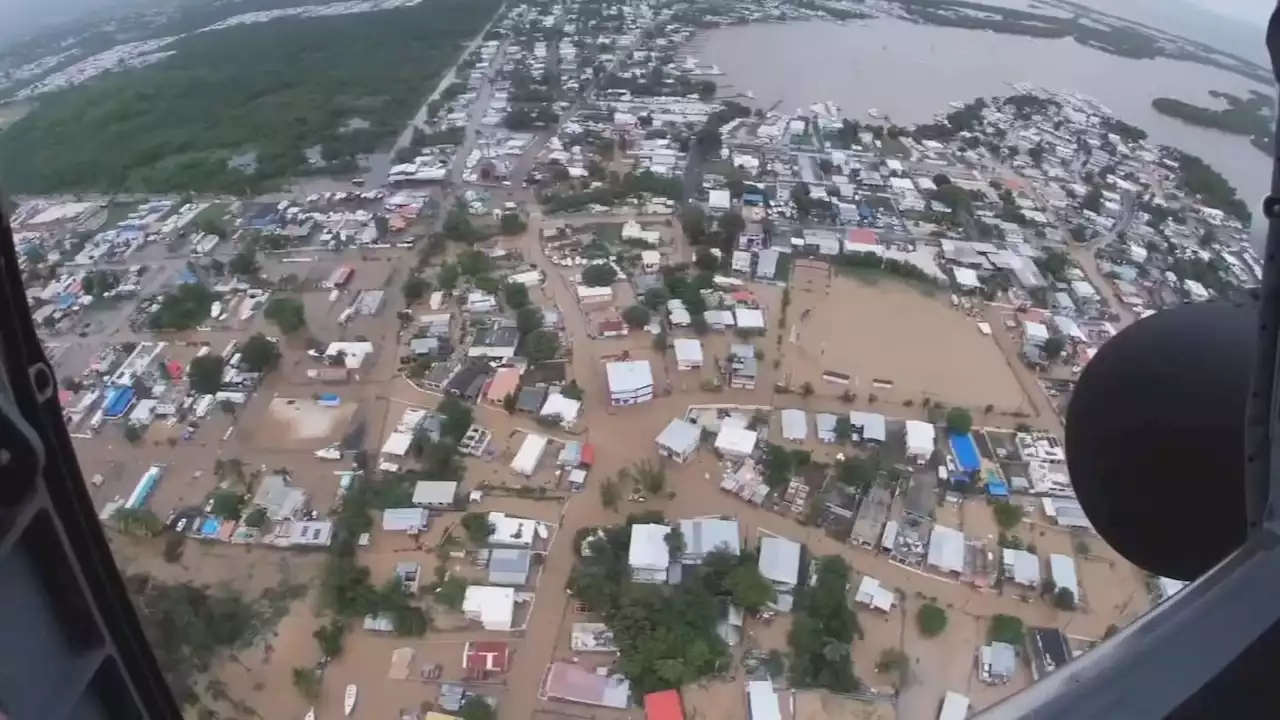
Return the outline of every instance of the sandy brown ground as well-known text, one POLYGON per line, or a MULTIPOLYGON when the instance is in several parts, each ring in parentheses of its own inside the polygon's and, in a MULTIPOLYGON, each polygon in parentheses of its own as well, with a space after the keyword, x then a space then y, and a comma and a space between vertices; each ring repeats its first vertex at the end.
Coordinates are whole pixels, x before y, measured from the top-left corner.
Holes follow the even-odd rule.
MULTIPOLYGON (((543 218, 534 212, 528 233, 515 240, 526 259, 549 273, 537 300, 562 308, 565 335, 573 341, 570 374, 585 391, 585 419, 579 436, 596 445, 597 463, 582 494, 541 501, 488 494, 479 510, 497 509, 560 524, 537 583, 538 591, 525 631, 508 635, 517 658, 502 684, 486 691, 499 695, 502 720, 568 716, 606 718, 639 717, 639 711, 614 711, 536 699, 547 663, 562 656, 571 615, 563 589, 574 560, 567 542, 580 527, 615 523, 632 510, 665 510, 671 518, 728 513, 738 517, 751 544, 762 530, 807 543, 814 554, 842 554, 859 574, 872 575, 907 598, 886 622, 870 610, 860 611, 867 637, 854 648, 858 674, 869 684, 881 686, 872 667, 881 650, 899 641, 912 660, 911 682, 897 708, 901 718, 931 717, 947 688, 970 692, 981 707, 1001 692, 979 690, 972 663, 991 614, 1017 614, 1030 624, 1065 627, 1070 634, 1098 638, 1110 622, 1129 619, 1146 608, 1137 573, 1118 561, 1099 539, 1090 539, 1091 553, 1104 560, 1082 562, 1081 580, 1089 607, 1084 612, 1060 613, 1041 602, 1030 603, 927 576, 825 536, 821 531, 728 497, 716 488, 721 467, 706 450, 686 466, 668 465, 668 486, 677 496, 640 505, 623 502, 616 514, 601 507, 596 485, 639 460, 655 460, 653 437, 691 403, 735 403, 845 412, 850 408, 836 399, 840 386, 820 382, 818 358, 851 357, 861 366, 846 370, 868 382, 872 374, 918 370, 916 396, 935 391, 945 402, 986 404, 1004 392, 1015 406, 1019 401, 999 345, 980 335, 969 319, 911 289, 890 283, 868 286, 837 278, 829 294, 794 292, 786 326, 800 326, 796 344, 781 335, 781 289, 751 284, 766 309, 767 335, 754 341, 766 354, 758 389, 701 392, 697 382, 711 371, 677 373, 671 355, 654 353, 648 333, 636 332, 623 339, 590 339, 567 277, 542 256, 537 234, 543 218), (652 362, 660 396, 646 406, 609 408, 603 362, 625 351, 652 362), (929 641, 916 636, 913 613, 924 597, 937 598, 952 619, 944 636, 929 641), (816 396, 774 395, 773 380, 812 372, 816 396), (804 307, 814 308, 802 324, 798 320, 804 307), (942 348, 933 352, 911 352, 922 347, 942 348), (672 395, 662 397, 670 377, 672 395)), ((150 461, 170 464, 151 504, 161 516, 174 507, 201 502, 213 486, 213 460, 237 456, 250 465, 288 466, 322 511, 331 505, 338 466, 311 457, 330 437, 276 443, 281 428, 267 419, 273 397, 309 398, 316 388, 301 381, 311 363, 300 344, 287 340, 283 367, 234 419, 214 412, 195 440, 172 447, 160 439, 129 448, 115 428, 76 444, 87 469, 93 462, 112 471, 103 487, 92 489, 97 502, 129 492, 150 461), (237 430, 226 443, 219 440, 233 423, 237 430)), ((376 450, 406 406, 434 406, 440 399, 397 378, 395 309, 403 306, 397 262, 357 270, 354 287, 387 287, 384 313, 339 329, 324 297, 306 296, 312 334, 326 340, 364 335, 380 348, 355 382, 333 389, 353 411, 347 426, 365 426, 364 447, 376 450)), ((397 647, 413 647, 419 664, 441 663, 447 678, 460 676, 461 642, 497 635, 475 630, 435 630, 424 640, 383 637, 356 629, 348 635, 346 653, 324 676, 323 717, 340 704, 344 685, 355 682, 362 690, 355 718, 392 718, 396 710, 435 701, 436 686, 386 678, 390 655, 397 647)), ((225 669, 228 686, 270 718, 299 717, 306 710, 288 678, 291 668, 317 660, 310 603, 300 603, 278 629, 269 666, 240 658, 251 670, 225 669)), ((418 550, 404 539, 376 536, 362 555, 377 582, 389 577, 396 561, 412 559, 422 564, 424 584, 431 581, 437 562, 431 549, 458 515, 444 512, 418 550)), ((706 717, 742 717, 746 706, 740 681, 693 688, 685 702, 706 717)), ((522 430, 549 433, 526 418, 484 404, 476 409, 476 420, 494 430, 494 450, 509 457, 522 430)), ((984 537, 992 534, 991 510, 972 500, 973 508, 939 507, 939 521, 984 537)), ((469 460, 466 487, 525 484, 499 460, 469 460)), ((1019 531, 1041 554, 1076 551, 1068 532, 1030 523, 1019 531)), ((766 626, 751 621, 749 641, 762 648, 785 647, 786 617, 766 626)), ((191 556, 184 560, 195 577, 214 577, 239 566, 191 556)), ((726 354, 732 336, 712 334, 703 339, 707 360, 726 354)), ((283 553, 271 553, 251 570, 254 578, 270 576, 283 553)), ((924 417, 922 410, 881 403, 878 409, 891 415, 924 417)), ((544 470, 532 482, 548 485, 550 475, 544 470)), ((452 560, 454 569, 470 576, 471 570, 452 560)), ((863 389, 856 407, 867 407, 863 389)))

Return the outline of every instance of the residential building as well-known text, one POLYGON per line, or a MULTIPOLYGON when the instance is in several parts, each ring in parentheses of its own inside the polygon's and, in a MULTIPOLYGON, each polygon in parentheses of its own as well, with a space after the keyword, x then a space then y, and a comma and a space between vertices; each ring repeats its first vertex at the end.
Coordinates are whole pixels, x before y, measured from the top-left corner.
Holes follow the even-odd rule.
POLYGON ((615 406, 632 405, 651 401, 654 396, 653 375, 649 361, 644 360, 610 362, 606 364, 606 373, 610 396, 610 403, 615 406))
POLYGON ((935 524, 930 535, 926 561, 927 565, 934 569, 948 574, 963 575, 966 571, 965 555, 966 551, 965 537, 961 531, 941 525, 935 524))
POLYGON ((514 548, 496 548, 489 551, 487 574, 487 581, 491 585, 520 587, 526 584, 530 570, 532 554, 529 550, 514 548))
POLYGON ((552 663, 547 672, 542 690, 546 697, 558 700, 626 710, 631 707, 630 697, 631 691, 630 682, 622 675, 601 674, 575 663, 562 661, 552 663))
POLYGON ((750 720, 782 720, 783 716, 780 709, 779 699, 771 680, 752 680, 747 682, 748 716, 750 720))
POLYGON ((1058 589, 1067 589, 1071 591, 1076 602, 1081 603, 1081 597, 1075 561, 1071 556, 1059 554, 1051 554, 1049 558, 1050 570, 1050 577, 1058 589))
POLYGON ((458 492, 458 481, 421 481, 416 483, 412 499, 413 504, 420 507, 449 508, 453 506, 458 492))
POLYGON ((1009 682, 1017 670, 1017 652, 1015 646, 1001 642, 992 642, 980 648, 979 653, 978 672, 980 680, 987 684, 1003 684, 1009 682))
POLYGON ((757 260, 755 272, 755 276, 759 279, 764 280, 774 280, 777 276, 780 253, 777 249, 771 248, 764 248, 757 253, 757 260))
POLYGON ((1063 632, 1055 628, 1030 628, 1027 634, 1032 661, 1031 668, 1033 679, 1038 680, 1050 673, 1062 667, 1073 659, 1074 655, 1063 632))
POLYGON ((513 629, 515 598, 514 588, 483 585, 468 585, 463 604, 463 613, 468 619, 479 622, 486 630, 497 631, 509 631, 513 629))
POLYGON ((659 454, 676 460, 682 463, 687 462, 697 451, 701 438, 701 427, 678 418, 672 420, 656 439, 659 454))
POLYGON ((741 427, 723 425, 717 435, 714 445, 715 449, 724 457, 732 459, 740 459, 749 457, 754 450, 758 439, 757 431, 741 427))
POLYGON ((291 486, 287 475, 273 474, 262 478, 252 500, 252 505, 263 508, 268 518, 274 522, 278 522, 299 519, 306 506, 307 500, 306 492, 302 488, 291 486))
POLYGON ((671 342, 679 370, 691 370, 703 367, 703 349, 700 341, 694 338, 676 338, 671 342))
POLYGON ((780 414, 781 434, 784 439, 798 443, 806 442, 808 435, 808 423, 806 413, 802 410, 791 408, 781 410, 780 414))
POLYGON ((760 540, 758 565, 761 575, 773 585, 777 596, 774 607, 784 612, 789 612, 794 601, 793 592, 799 581, 801 566, 801 547, 799 543, 778 537, 766 536, 760 540))
POLYGON ((852 432, 859 441, 871 444, 883 444, 887 439, 886 419, 882 414, 858 411, 850 411, 849 416, 852 432))
POLYGON ((632 524, 628 559, 632 580, 636 582, 651 583, 666 583, 671 562, 669 549, 665 539, 672 529, 666 525, 643 523, 632 524))
POLYGON ((896 599, 896 594, 891 590, 883 586, 878 579, 868 576, 863 576, 860 582, 859 588, 855 596, 855 602, 886 613, 891 611, 896 599))
POLYGON ((503 324, 493 326, 483 327, 477 331, 474 340, 468 349, 467 353, 469 357, 480 357, 506 360, 514 356, 519 342, 519 332, 517 328, 503 324))
POLYGON ((386 532, 401 532, 414 533, 424 530, 428 527, 429 512, 426 508, 418 507, 411 508, 394 508, 383 510, 381 524, 381 529, 386 532))
POLYGON ((925 464, 933 454, 936 442, 936 428, 931 424, 923 421, 907 420, 905 424, 906 432, 906 446, 907 458, 919 465, 925 464))
POLYGON ((966 720, 969 716, 970 701, 968 697, 959 693, 952 691, 947 691, 944 696, 941 708, 938 716, 938 720, 966 720))
POLYGON ((678 524, 685 542, 685 551, 679 561, 684 564, 700 564, 707 555, 714 551, 722 551, 737 555, 741 553, 741 543, 739 525, 737 521, 711 517, 706 518, 681 519, 678 524))
POLYGON ((755 388, 759 370, 755 347, 751 344, 730 344, 729 355, 729 387, 749 390, 755 388))
POLYGON ((1021 586, 1034 589, 1039 587, 1041 574, 1040 562, 1037 556, 1027 551, 1009 548, 1002 548, 1002 565, 1003 575, 1005 579, 1021 586))

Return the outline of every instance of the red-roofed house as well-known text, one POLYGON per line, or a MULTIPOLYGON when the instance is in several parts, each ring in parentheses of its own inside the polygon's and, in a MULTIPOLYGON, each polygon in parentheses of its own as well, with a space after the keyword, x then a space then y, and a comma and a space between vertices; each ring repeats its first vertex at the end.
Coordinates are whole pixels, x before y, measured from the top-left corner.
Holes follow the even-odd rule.
POLYGON ((482 680, 494 675, 505 674, 508 668, 509 656, 509 646, 507 642, 489 641, 468 642, 464 650, 463 666, 466 672, 466 680, 482 680))
POLYGON ((504 367, 497 371, 490 383, 485 396, 489 402, 498 405, 502 405, 506 397, 510 394, 518 392, 521 375, 520 369, 512 367, 504 367))
POLYGON ((646 720, 684 720, 684 714, 679 690, 673 689, 651 692, 644 697, 644 707, 646 720))
POLYGON ((175 380, 183 379, 184 374, 184 367, 182 363, 177 361, 171 361, 166 364, 170 379, 175 380))
POLYGON ((847 233, 844 246, 844 253, 873 253, 879 255, 883 255, 883 249, 879 242, 878 236, 874 230, 863 228, 852 228, 847 233))

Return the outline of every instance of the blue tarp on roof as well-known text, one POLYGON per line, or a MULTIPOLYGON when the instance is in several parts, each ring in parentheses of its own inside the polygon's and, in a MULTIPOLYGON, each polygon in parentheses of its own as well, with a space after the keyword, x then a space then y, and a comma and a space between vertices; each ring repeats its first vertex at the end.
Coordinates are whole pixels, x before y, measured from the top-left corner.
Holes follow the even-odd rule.
POLYGON ((121 417, 127 412, 135 397, 135 391, 131 388, 115 388, 108 392, 108 400, 104 403, 103 410, 104 417, 112 419, 121 417))
POLYGON ((185 269, 179 275, 178 280, 179 284, 194 284, 198 282, 198 278, 195 273, 188 269, 185 269))
POLYGON ((749 205, 762 205, 765 201, 764 195, 756 193, 744 193, 742 196, 743 203, 749 205))
POLYGON ((989 496, 1003 498, 1008 497, 1010 493, 1008 486, 1002 480, 990 479, 986 485, 986 490, 989 496))
POLYGON ((949 439, 953 454, 961 470, 968 473, 976 472, 981 469, 981 464, 979 454, 971 434, 959 435, 952 434, 949 439))

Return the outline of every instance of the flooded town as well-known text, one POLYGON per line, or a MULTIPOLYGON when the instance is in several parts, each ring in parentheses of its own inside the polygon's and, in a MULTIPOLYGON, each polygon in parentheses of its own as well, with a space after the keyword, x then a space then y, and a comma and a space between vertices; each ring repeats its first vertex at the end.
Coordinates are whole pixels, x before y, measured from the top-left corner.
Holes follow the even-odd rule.
MULTIPOLYGON (((1157 144, 1089 95, 1017 81, 1001 95, 955 99, 928 122, 898 125, 888 113, 811 97, 798 108, 723 82, 719 68, 697 56, 700 34, 717 25, 782 21, 867 22, 877 12, 857 4, 578 2, 509 3, 473 38, 392 146, 343 176, 315 176, 254 196, 195 192, 17 197, 11 218, 33 315, 59 378, 59 401, 96 509, 145 616, 173 601, 160 588, 188 583, 223 601, 221 621, 245 629, 231 639, 186 618, 208 654, 197 667, 174 662, 167 678, 194 718, 524 719, 537 718, 961 719, 997 703, 1076 659, 1184 586, 1140 571, 1095 535, 1071 488, 1062 423, 1078 377, 1109 338, 1164 307, 1228 297, 1259 284, 1262 266, 1249 241, 1252 213, 1228 182, 1197 155, 1157 144)), ((345 12, 378 12, 403 3, 343 3, 345 12)))

